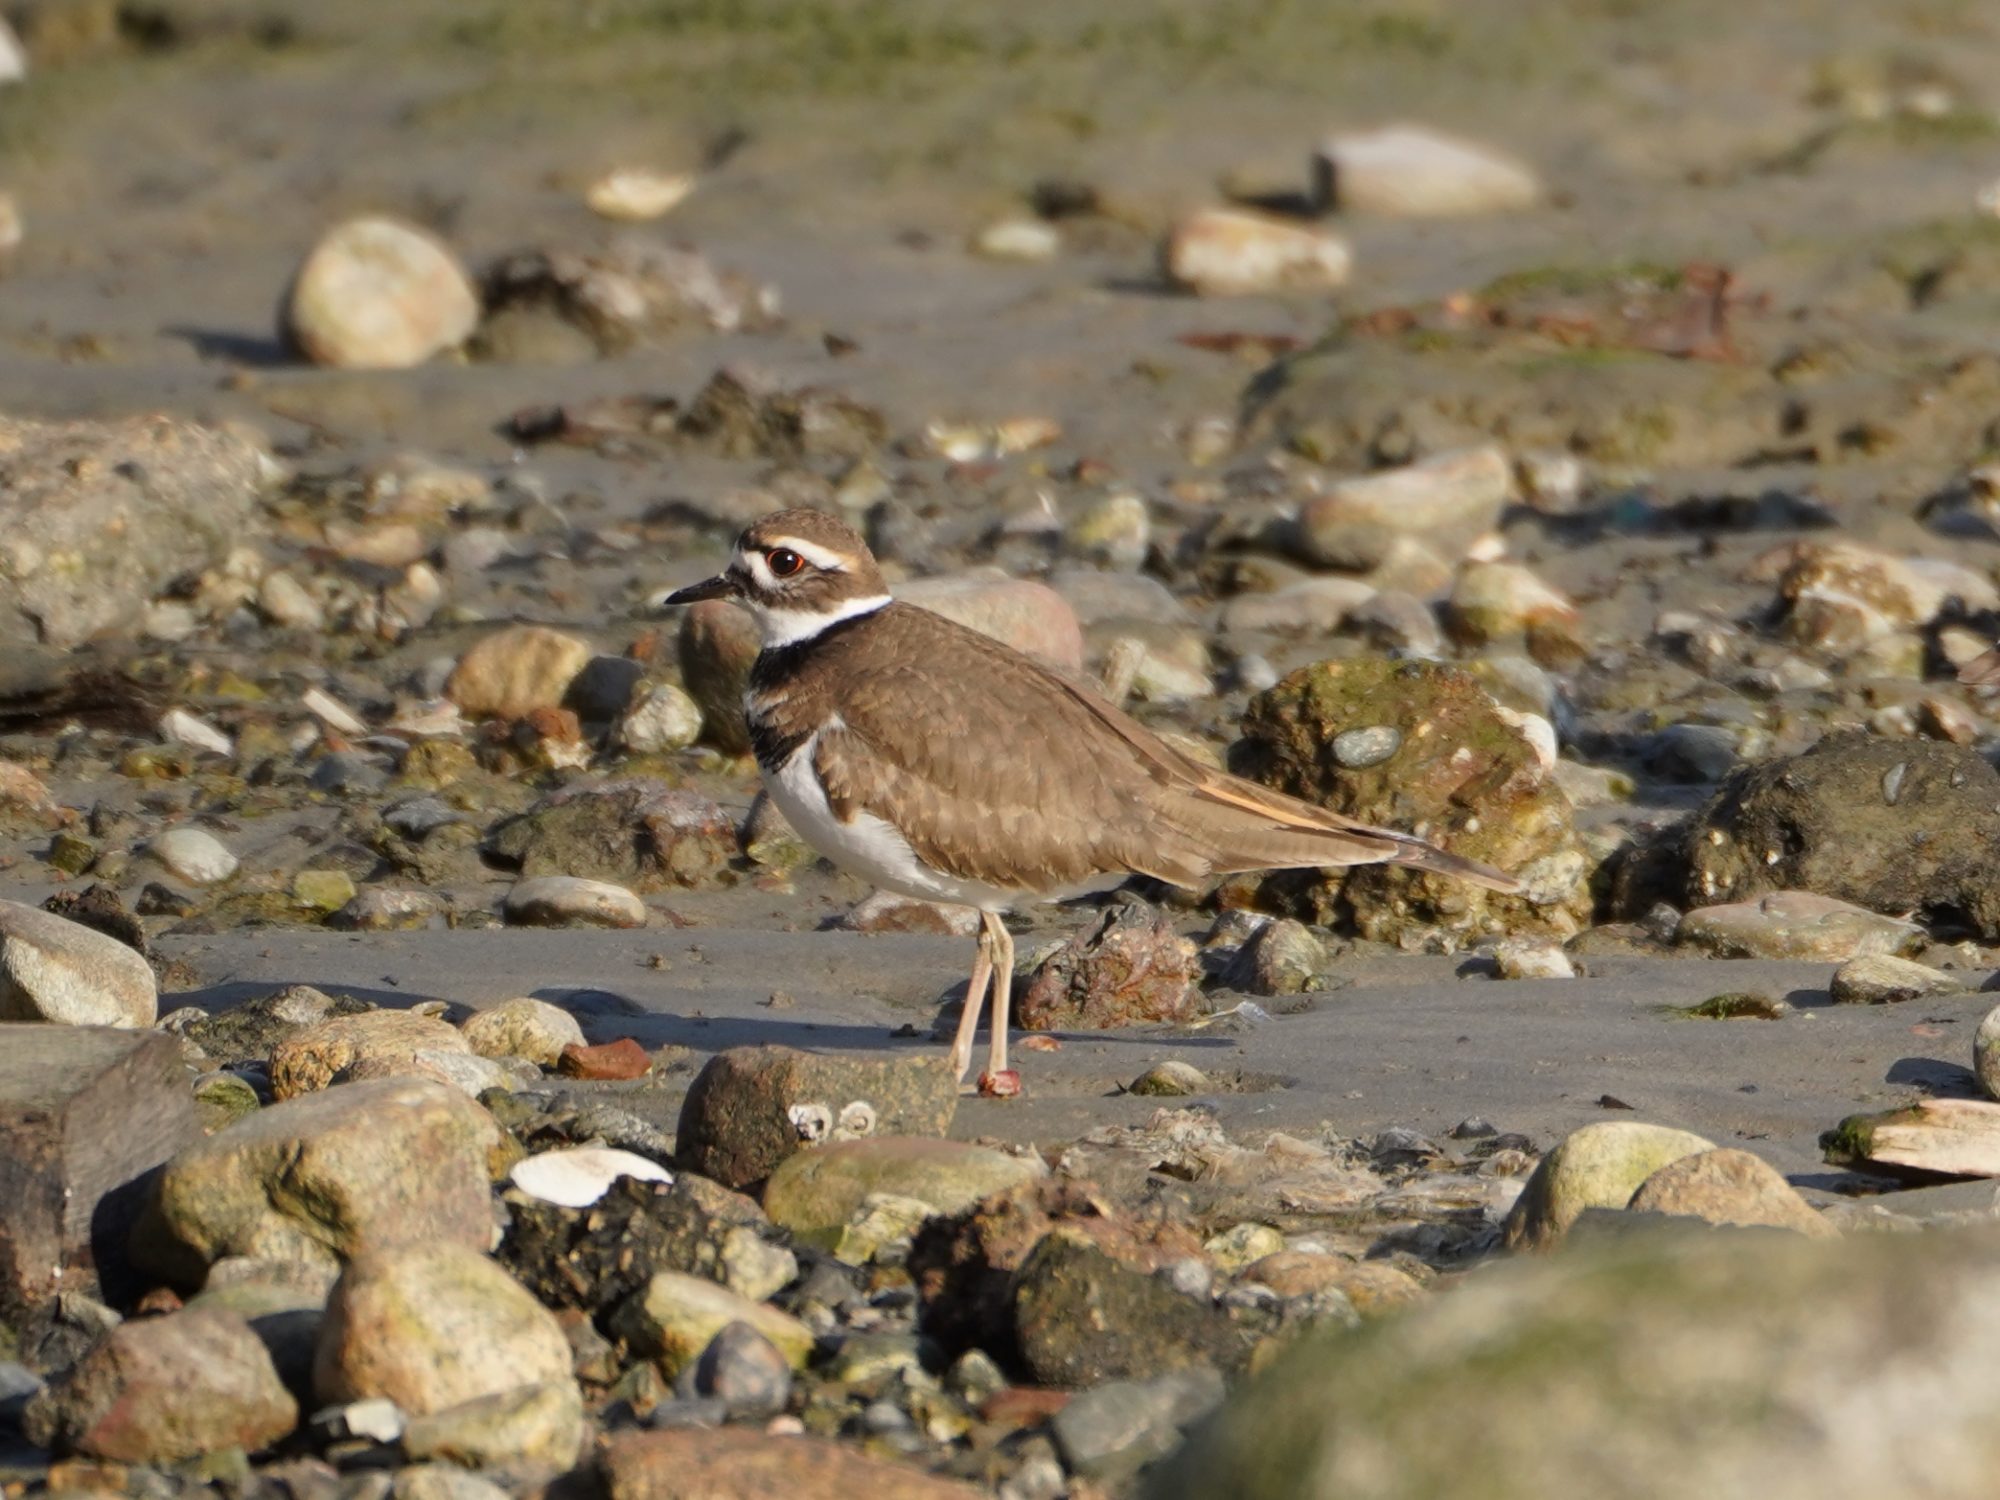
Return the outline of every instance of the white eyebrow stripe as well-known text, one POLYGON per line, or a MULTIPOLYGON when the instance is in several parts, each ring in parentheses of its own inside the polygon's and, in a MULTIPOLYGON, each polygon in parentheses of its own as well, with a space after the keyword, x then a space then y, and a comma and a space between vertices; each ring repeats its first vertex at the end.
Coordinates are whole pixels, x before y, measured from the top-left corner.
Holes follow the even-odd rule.
POLYGON ((808 541, 791 537, 775 537, 766 544, 766 549, 787 548, 822 570, 831 571, 847 571, 847 562, 842 555, 808 541))

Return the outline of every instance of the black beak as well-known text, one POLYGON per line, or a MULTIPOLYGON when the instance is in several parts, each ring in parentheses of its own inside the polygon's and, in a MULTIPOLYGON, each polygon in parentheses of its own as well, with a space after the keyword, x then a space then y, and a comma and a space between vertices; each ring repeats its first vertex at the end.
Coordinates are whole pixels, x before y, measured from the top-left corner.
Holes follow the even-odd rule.
POLYGON ((713 599, 732 597, 737 594, 737 586, 734 580, 725 573, 678 590, 661 601, 663 607, 680 606, 713 599))

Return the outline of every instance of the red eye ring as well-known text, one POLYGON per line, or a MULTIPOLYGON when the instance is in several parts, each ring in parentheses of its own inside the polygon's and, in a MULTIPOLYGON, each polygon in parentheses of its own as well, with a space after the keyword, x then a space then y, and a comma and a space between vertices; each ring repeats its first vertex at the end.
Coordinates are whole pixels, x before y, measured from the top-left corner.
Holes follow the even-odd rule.
POLYGON ((805 559, 792 549, 780 547, 772 549, 766 553, 766 562, 774 576, 780 578, 788 578, 800 572, 805 567, 805 559))

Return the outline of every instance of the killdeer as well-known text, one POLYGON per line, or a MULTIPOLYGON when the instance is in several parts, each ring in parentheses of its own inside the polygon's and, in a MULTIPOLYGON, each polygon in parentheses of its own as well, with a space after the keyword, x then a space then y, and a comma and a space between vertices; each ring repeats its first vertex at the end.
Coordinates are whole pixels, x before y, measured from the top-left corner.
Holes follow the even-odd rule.
POLYGON ((839 866, 899 895, 977 909, 982 929, 951 1057, 962 1080, 989 985, 994 1003, 982 1093, 1017 1093, 1020 1083, 1006 1061, 1014 946, 1003 917, 1011 908, 1105 890, 1138 873, 1186 887, 1227 872, 1391 862, 1419 866, 1505 892, 1520 889, 1513 879, 1405 834, 1365 825, 1203 765, 1169 745, 1105 699, 994 640, 929 611, 892 599, 866 543, 844 523, 816 511, 792 509, 765 516, 743 531, 725 572, 667 596, 668 606, 729 597, 747 606, 762 632, 744 703, 752 744, 769 795, 803 839, 839 866))

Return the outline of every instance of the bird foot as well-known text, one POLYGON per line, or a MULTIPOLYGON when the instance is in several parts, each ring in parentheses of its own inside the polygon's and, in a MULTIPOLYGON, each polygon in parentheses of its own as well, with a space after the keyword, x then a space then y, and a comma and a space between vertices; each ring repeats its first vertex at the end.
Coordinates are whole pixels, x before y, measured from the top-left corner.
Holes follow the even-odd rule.
POLYGON ((1023 1091, 1023 1086, 1018 1070, 1006 1069, 999 1072, 983 1071, 978 1080, 978 1093, 980 1097, 993 1098, 1010 1098, 1019 1096, 1023 1091))

